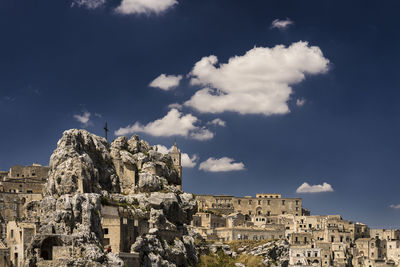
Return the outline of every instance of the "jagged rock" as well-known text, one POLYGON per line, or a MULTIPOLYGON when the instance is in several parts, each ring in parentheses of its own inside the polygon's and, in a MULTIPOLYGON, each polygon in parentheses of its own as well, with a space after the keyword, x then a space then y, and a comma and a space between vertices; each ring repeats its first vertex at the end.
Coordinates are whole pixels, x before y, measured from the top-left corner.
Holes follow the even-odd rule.
POLYGON ((161 190, 163 188, 163 184, 161 179, 157 176, 148 172, 142 172, 144 173, 139 173, 139 180, 138 187, 141 193, 142 192, 149 192, 161 190))
POLYGON ((108 148, 108 144, 105 139, 92 134, 84 130, 79 130, 73 129, 64 132, 62 138, 58 141, 57 146, 50 159, 50 168, 48 180, 44 189, 44 195, 51 195, 56 197, 64 194, 68 194, 76 192, 91 192, 98 193, 103 189, 110 191, 117 190, 117 179, 108 148))
POLYGON ((37 223, 37 232, 27 250, 26 266, 124 266, 123 261, 115 254, 110 253, 106 254, 102 248, 103 235, 101 221, 102 205, 112 205, 117 208, 116 213, 121 212, 144 222, 140 235, 131 246, 131 251, 140 253, 140 266, 196 266, 198 261, 194 237, 202 238, 188 225, 197 209, 197 204, 192 194, 183 193, 177 186, 182 183, 170 156, 157 152, 157 148, 140 139, 135 135, 130 138, 118 137, 109 145, 105 139, 94 135, 84 130, 73 129, 64 132, 50 160, 49 178, 44 188, 44 198, 40 201, 29 203, 27 211, 37 223), (44 261, 53 245, 61 248, 57 259, 44 261))

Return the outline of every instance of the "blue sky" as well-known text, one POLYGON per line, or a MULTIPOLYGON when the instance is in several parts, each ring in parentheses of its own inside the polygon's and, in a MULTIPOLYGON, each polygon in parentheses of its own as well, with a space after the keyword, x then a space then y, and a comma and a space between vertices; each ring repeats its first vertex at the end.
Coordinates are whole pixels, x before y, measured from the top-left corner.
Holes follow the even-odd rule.
POLYGON ((400 4, 396 1, 324 1, 162 0, 101 0, 27 1, 1 0, 0 5, 0 152, 0 170, 6 170, 16 163, 26 165, 36 162, 46 165, 63 131, 72 128, 84 128, 99 135, 104 135, 102 128, 107 120, 112 140, 119 134, 129 135, 135 131, 142 138, 166 151, 176 139, 181 150, 185 153, 184 190, 195 193, 254 195, 259 192, 277 192, 289 197, 303 197, 303 204, 314 214, 340 214, 347 219, 364 222, 373 227, 400 227, 399 173, 400 127, 399 84, 400 41, 398 15, 400 4))

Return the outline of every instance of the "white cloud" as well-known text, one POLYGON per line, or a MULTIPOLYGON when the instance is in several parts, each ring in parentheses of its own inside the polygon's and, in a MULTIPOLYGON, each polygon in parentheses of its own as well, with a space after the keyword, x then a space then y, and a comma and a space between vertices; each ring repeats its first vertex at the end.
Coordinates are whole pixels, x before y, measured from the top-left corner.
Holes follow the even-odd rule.
POLYGON ((227 63, 217 65, 218 61, 217 57, 212 55, 203 58, 195 64, 190 74, 192 85, 206 86, 197 92, 184 104, 204 113, 221 113, 227 111, 237 112, 241 114, 260 114, 267 115, 290 113, 287 103, 292 93, 291 85, 304 81, 306 74, 318 74, 327 72, 329 60, 324 57, 319 47, 309 46, 307 42, 300 41, 288 47, 279 45, 272 48, 256 47, 248 51, 245 55, 232 57, 227 63))
POLYGON ((393 209, 400 209, 400 204, 396 204, 398 205, 390 205, 389 207, 393 209))
POLYGON ((132 125, 118 129, 115 133, 116 136, 130 134, 138 132, 142 132, 154 136, 175 136, 173 135, 188 137, 199 140, 207 140, 213 138, 214 134, 208 130, 202 127, 194 125, 199 121, 198 118, 190 114, 185 115, 176 109, 171 109, 166 116, 144 125, 138 122, 132 125))
POLYGON ((106 1, 107 0, 73 0, 71 6, 71 7, 78 6, 76 7, 81 7, 89 9, 95 9, 100 7, 104 5, 106 1))
POLYGON ((190 137, 194 139, 202 141, 212 139, 214 137, 214 133, 204 127, 200 128, 197 129, 197 130, 190 133, 190 137))
POLYGON ((275 28, 283 30, 287 28, 294 23, 293 21, 289 19, 283 20, 275 19, 271 24, 271 28, 275 28))
POLYGON ((219 126, 224 127, 226 126, 226 122, 220 119, 221 118, 217 118, 213 120, 207 123, 207 124, 219 126))
POLYGON ((149 14, 153 13, 158 14, 163 12, 175 5, 178 4, 178 0, 122 0, 121 5, 116 8, 116 12, 122 14, 149 14))
POLYGON ((298 99, 296 101, 296 105, 300 107, 304 105, 306 102, 307 101, 303 98, 298 99))
MULTIPOLYGON (((198 156, 195 154, 190 157, 189 154, 181 152, 181 161, 182 167, 187 168, 192 168, 196 166, 197 164, 198 156)), ((157 145, 158 150, 160 153, 167 154, 171 151, 173 147, 169 148, 169 149, 165 146, 161 145, 157 145)))
POLYGON ((182 109, 182 105, 178 103, 171 103, 173 104, 169 104, 168 107, 168 108, 173 109, 178 109, 178 110, 182 109))
POLYGON ((325 182, 321 185, 311 185, 306 182, 305 181, 302 185, 297 188, 296 193, 313 193, 328 192, 332 192, 334 191, 331 185, 325 182))
POLYGON ((218 172, 237 171, 244 170, 245 166, 242 162, 236 163, 234 163, 234 159, 226 157, 223 157, 219 159, 216 159, 212 157, 210 158, 209 158, 205 161, 201 163, 200 162, 199 170, 201 170, 211 172, 218 172))
POLYGON ((172 75, 161 74, 160 76, 159 76, 155 79, 149 84, 150 87, 154 87, 159 88, 163 90, 167 91, 179 85, 180 80, 182 79, 182 75, 176 75, 178 76, 172 75))
POLYGON ((85 112, 81 115, 77 115, 79 114, 73 115, 73 116, 76 120, 86 126, 87 125, 89 124, 91 113, 89 112, 85 112))

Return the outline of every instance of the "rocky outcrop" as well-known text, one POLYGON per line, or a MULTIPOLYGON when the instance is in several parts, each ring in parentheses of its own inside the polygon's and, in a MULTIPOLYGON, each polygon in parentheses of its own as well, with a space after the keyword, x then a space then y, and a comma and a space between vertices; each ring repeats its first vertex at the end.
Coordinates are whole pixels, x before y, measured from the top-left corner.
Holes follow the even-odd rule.
POLYGON ((64 132, 62 138, 58 141, 57 146, 50 159, 50 168, 48 180, 45 186, 44 195, 49 196, 57 197, 65 194, 69 194, 78 192, 99 193, 103 190, 112 191, 118 191, 118 181, 108 148, 108 144, 105 139, 83 130, 72 129, 64 132))
POLYGON ((113 206, 125 217, 139 222, 138 236, 132 241, 131 252, 139 254, 140 266, 193 266, 197 264, 197 258, 194 240, 187 227, 198 208, 193 195, 182 192, 179 188, 181 180, 170 156, 159 153, 157 149, 135 135, 131 138, 119 137, 110 146, 105 139, 94 135, 84 130, 73 129, 64 132, 50 160, 49 177, 45 187, 43 200, 28 204, 28 212, 31 221, 35 221, 37 225, 37 232, 27 250, 26 266, 124 266, 123 262, 116 254, 106 253, 103 247, 102 206, 113 206))

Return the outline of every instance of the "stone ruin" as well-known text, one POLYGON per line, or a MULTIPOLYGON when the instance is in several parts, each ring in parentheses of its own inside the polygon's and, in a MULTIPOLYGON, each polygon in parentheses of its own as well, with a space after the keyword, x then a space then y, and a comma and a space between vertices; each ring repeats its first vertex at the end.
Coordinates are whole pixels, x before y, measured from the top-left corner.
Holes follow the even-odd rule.
POLYGON ((138 226, 133 240, 127 241, 129 253, 138 255, 138 266, 195 266, 198 260, 196 253, 194 240, 189 225, 193 214, 198 210, 193 194, 184 193, 181 189, 181 177, 170 156, 157 152, 157 148, 140 139, 135 135, 130 138, 119 137, 109 145, 105 139, 83 130, 72 129, 65 131, 50 159, 49 177, 44 188, 43 200, 30 202, 27 209, 29 220, 36 223, 36 232, 31 243, 26 250, 25 266, 120 266, 129 265, 120 258, 118 253, 109 252, 103 247, 102 206, 115 206, 125 218, 136 222, 138 226))

